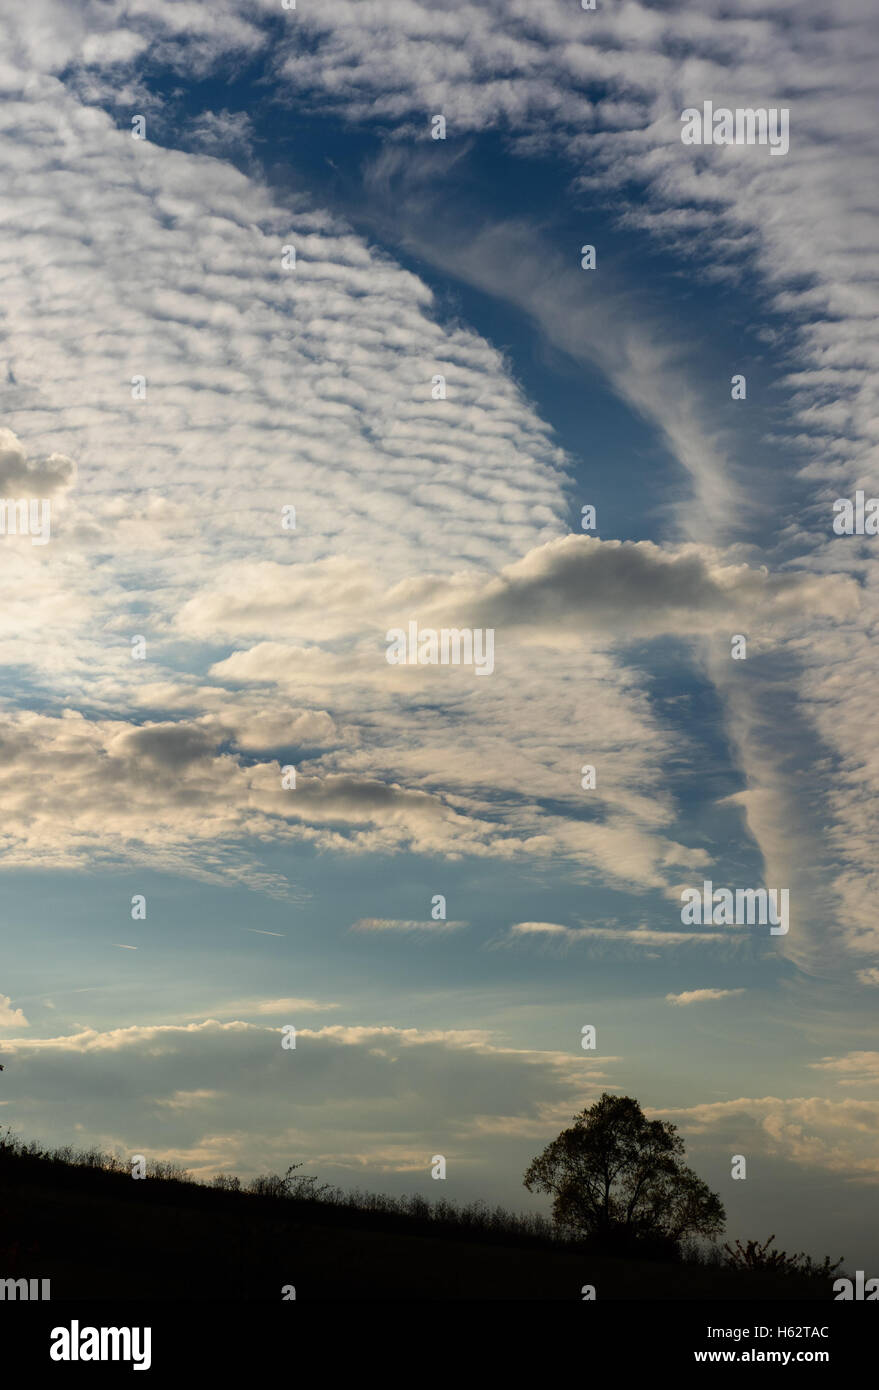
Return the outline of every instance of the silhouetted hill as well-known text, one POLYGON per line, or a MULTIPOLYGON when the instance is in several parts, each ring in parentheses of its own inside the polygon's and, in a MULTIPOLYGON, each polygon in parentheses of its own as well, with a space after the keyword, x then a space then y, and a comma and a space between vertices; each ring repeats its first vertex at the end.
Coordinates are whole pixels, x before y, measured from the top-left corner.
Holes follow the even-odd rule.
POLYGON ((45 1154, 35 1147, 0 1145, 0 1278, 50 1278, 52 1299, 204 1299, 281 1300, 284 1286, 294 1285, 297 1299, 580 1299, 582 1285, 593 1284, 599 1299, 829 1299, 830 1282, 739 1270, 693 1260, 670 1264, 596 1257, 583 1247, 553 1238, 545 1221, 477 1208, 335 1193, 328 1198, 285 1196, 283 1178, 257 1180, 263 1191, 227 1190, 185 1180, 160 1164, 153 1175, 137 1182, 120 1162, 100 1155, 45 1154))

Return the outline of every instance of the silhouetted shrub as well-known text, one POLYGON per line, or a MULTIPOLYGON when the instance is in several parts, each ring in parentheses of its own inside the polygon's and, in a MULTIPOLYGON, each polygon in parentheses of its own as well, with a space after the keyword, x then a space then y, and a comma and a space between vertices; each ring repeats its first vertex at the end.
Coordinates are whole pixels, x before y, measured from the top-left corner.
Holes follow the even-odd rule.
POLYGON ((723 1247, 728 1257, 726 1262, 729 1267, 757 1271, 766 1271, 809 1278, 826 1278, 835 1273, 842 1263, 842 1257, 832 1264, 828 1255, 820 1264, 804 1253, 789 1255, 784 1251, 769 1249, 776 1237, 773 1233, 761 1246, 757 1240, 749 1240, 744 1247, 738 1239, 733 1247, 727 1244, 723 1247))

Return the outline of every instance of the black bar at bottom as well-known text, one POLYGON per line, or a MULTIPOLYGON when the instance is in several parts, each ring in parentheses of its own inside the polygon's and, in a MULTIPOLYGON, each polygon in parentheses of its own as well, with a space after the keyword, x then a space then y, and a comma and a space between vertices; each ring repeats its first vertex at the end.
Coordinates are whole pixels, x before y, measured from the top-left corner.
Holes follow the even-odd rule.
POLYGON ((0 1359, 10 1374, 40 1370, 53 1378, 148 1375, 164 1381, 169 1372, 217 1373, 226 1379, 234 1369, 253 1372, 286 1365, 291 1379, 303 1379, 302 1356, 310 1351, 329 1374, 348 1363, 359 1373, 378 1364, 385 1373, 398 1365, 410 1375, 434 1385, 445 1364, 455 1376, 473 1365, 470 1351, 462 1361, 462 1338, 495 1369, 528 1350, 546 1359, 547 1368, 573 1357, 585 1379, 596 1367, 619 1371, 694 1368, 697 1376, 724 1367, 776 1366, 780 1372, 809 1365, 837 1375, 871 1358, 875 1345, 879 1308, 827 1300, 752 1302, 585 1301, 551 1316, 549 1306, 517 1303, 511 1318, 499 1303, 391 1303, 357 1299, 349 1301, 280 1301, 276 1304, 201 1300, 189 1303, 56 1301, 0 1304, 0 1359), (86 1359, 96 1350, 108 1359, 86 1359))

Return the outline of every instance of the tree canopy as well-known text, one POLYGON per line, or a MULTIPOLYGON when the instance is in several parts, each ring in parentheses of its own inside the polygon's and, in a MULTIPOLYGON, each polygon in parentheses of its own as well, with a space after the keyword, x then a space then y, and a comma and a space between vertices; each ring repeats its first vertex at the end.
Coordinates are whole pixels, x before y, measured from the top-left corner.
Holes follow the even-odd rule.
POLYGON ((523 1180, 527 1189, 553 1194, 553 1219, 568 1235, 584 1237, 609 1249, 653 1247, 668 1252, 676 1251, 685 1234, 713 1238, 723 1230, 726 1215, 719 1197, 683 1162, 684 1145, 673 1123, 646 1119, 636 1099, 604 1093, 596 1103, 585 1109, 530 1165, 523 1180))

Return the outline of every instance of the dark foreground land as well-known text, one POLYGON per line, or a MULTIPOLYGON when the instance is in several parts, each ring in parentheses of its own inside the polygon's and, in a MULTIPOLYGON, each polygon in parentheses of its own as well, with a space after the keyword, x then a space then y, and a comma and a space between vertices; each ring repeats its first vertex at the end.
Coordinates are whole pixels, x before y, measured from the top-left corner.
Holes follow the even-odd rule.
POLYGON ((582 1285, 594 1285, 599 1299, 822 1299, 831 1297, 830 1282, 695 1262, 665 1263, 608 1258, 543 1237, 487 1229, 481 1233, 409 1215, 356 1209, 352 1205, 221 1190, 190 1182, 151 1178, 136 1182, 129 1175, 31 1159, 0 1163, 0 1279, 49 1278, 53 1302, 66 1299, 253 1300, 281 1301, 284 1287, 293 1285, 296 1299, 481 1300, 580 1300, 582 1285))

